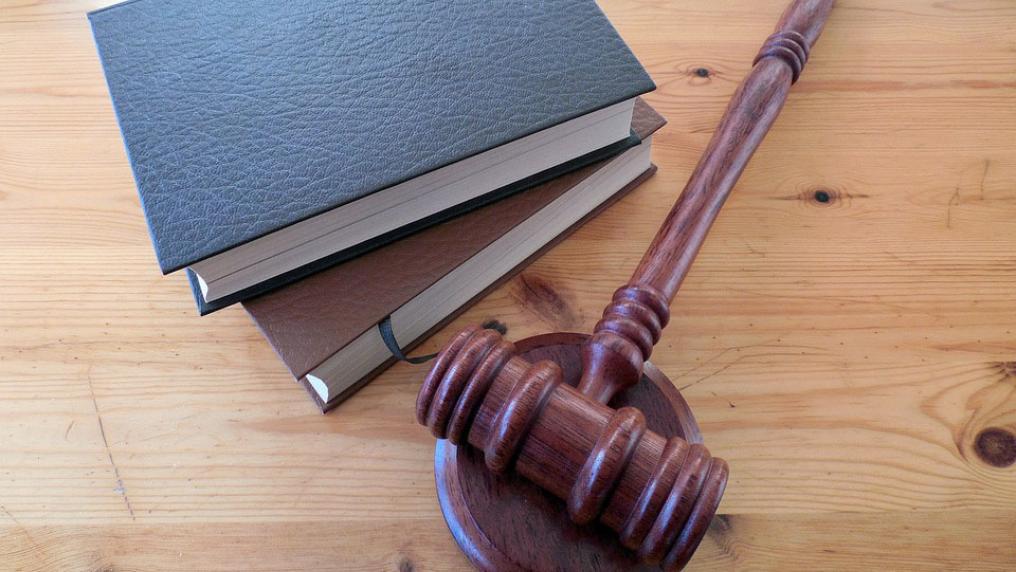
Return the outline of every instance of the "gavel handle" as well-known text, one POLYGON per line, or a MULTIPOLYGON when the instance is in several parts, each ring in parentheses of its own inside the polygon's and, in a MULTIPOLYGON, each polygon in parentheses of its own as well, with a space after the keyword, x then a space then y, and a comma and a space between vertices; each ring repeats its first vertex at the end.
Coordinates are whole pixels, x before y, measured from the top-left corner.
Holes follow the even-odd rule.
POLYGON ((795 0, 784 12, 773 34, 766 40, 754 61, 752 69, 734 94, 719 125, 685 187, 628 283, 617 291, 583 350, 583 375, 578 389, 592 399, 606 403, 619 391, 639 381, 643 367, 669 318, 669 306, 688 271, 721 207, 750 159, 782 109, 790 87, 798 78, 833 6, 835 0, 795 0))

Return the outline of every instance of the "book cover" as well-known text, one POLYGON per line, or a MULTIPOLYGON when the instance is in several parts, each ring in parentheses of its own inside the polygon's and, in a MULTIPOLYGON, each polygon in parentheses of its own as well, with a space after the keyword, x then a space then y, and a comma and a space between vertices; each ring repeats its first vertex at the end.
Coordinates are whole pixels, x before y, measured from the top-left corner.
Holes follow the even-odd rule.
POLYGON ((395 184, 653 89, 653 83, 593 0, 517 1, 453 0, 446 2, 365 2, 358 0, 221 0, 132 0, 88 14, 162 272, 175 270, 395 184))
POLYGON ((587 165, 622 153, 641 142, 638 134, 633 131, 628 138, 548 170, 536 174, 461 204, 455 208, 436 213, 362 243, 352 248, 342 250, 233 294, 213 301, 204 300, 196 274, 188 268, 186 273, 199 315, 203 316, 230 306, 243 300, 265 294, 329 267, 360 256, 376 248, 408 236, 420 230, 499 200, 587 165))
MULTIPOLYGON (((610 160, 603 160, 382 247, 358 258, 330 268, 268 294, 244 301, 243 306, 294 377, 300 379, 330 356, 344 347, 453 269, 607 164, 610 160)), ((587 216, 544 246, 540 252, 501 277, 488 288, 417 340, 400 340, 410 349, 463 311, 472 303, 508 279, 591 217, 597 214, 651 175, 651 170, 631 183, 587 216)), ((666 121, 640 99, 636 104, 632 127, 644 139, 660 128, 666 121)), ((392 358, 352 387, 353 391, 395 362, 392 358)), ((323 409, 333 407, 337 401, 318 403, 323 409)))

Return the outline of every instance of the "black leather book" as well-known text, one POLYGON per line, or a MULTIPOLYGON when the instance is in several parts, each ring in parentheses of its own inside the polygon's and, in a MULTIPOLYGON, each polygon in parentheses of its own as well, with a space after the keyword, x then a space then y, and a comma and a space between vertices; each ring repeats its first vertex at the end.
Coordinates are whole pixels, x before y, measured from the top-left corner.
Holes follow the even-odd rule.
POLYGON ((654 84, 592 0, 397 2, 377 0, 132 0, 91 13, 89 17, 162 272, 191 269, 199 301, 209 310, 298 278, 310 271, 419 228, 624 148, 635 97, 654 88, 654 84))
POLYGON ((629 137, 616 143, 503 187, 495 191, 460 204, 453 209, 442 211, 380 235, 349 248, 337 252, 234 293, 212 301, 205 300, 198 277, 192 270, 187 269, 187 277, 200 315, 205 315, 245 300, 268 293, 325 269, 357 257, 434 225, 438 224, 536 186, 597 162, 617 155, 642 143, 639 135, 633 130, 629 137))

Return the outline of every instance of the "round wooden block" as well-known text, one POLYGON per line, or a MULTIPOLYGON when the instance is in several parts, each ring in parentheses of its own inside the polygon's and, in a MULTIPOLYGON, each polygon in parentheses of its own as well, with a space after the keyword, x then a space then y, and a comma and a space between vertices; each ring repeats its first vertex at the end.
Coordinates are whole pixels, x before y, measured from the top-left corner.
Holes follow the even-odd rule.
MULTIPOLYGON (((486 468, 482 454, 471 447, 457 447, 444 439, 436 444, 435 471, 438 496, 445 519, 458 545, 479 570, 494 572, 547 572, 560 570, 607 571, 658 571, 659 567, 643 564, 617 541, 616 533, 599 524, 580 526, 570 522, 565 503, 515 474, 495 475, 486 468)), ((649 428, 665 437, 679 436, 693 443, 702 442, 698 426, 687 404, 672 384, 658 369, 647 363, 640 383, 620 395, 610 405, 614 407, 633 405, 644 413, 649 428)), ((520 355, 532 362, 549 359, 561 365, 567 383, 576 386, 581 373, 581 346, 588 336, 581 334, 556 333, 532 337, 515 343, 520 355)))

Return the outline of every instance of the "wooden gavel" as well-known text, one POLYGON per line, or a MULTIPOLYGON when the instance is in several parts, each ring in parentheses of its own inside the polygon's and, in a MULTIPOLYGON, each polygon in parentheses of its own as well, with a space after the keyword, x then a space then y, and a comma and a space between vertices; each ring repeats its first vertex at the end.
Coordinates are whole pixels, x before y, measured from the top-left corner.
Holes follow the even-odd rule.
POLYGON ((797 80, 833 6, 833 0, 796 0, 789 6, 755 58, 753 68, 736 91, 718 127, 685 188, 628 283, 617 291, 582 349, 582 373, 577 389, 563 383, 562 367, 548 360, 531 363, 516 355, 515 346, 495 332, 474 327, 461 331, 442 351, 422 385, 417 401, 416 418, 436 435, 457 445, 468 444, 482 451, 487 468, 497 473, 513 470, 566 502, 569 516, 578 524, 598 521, 617 532, 621 543, 647 562, 660 563, 667 570, 680 570, 691 558, 718 507, 729 473, 725 461, 711 456, 704 446, 675 437, 667 439, 647 429, 642 412, 630 406, 615 410, 607 405, 614 396, 641 380, 644 366, 669 319, 669 306, 718 213, 749 160, 779 114, 792 84, 797 80))

